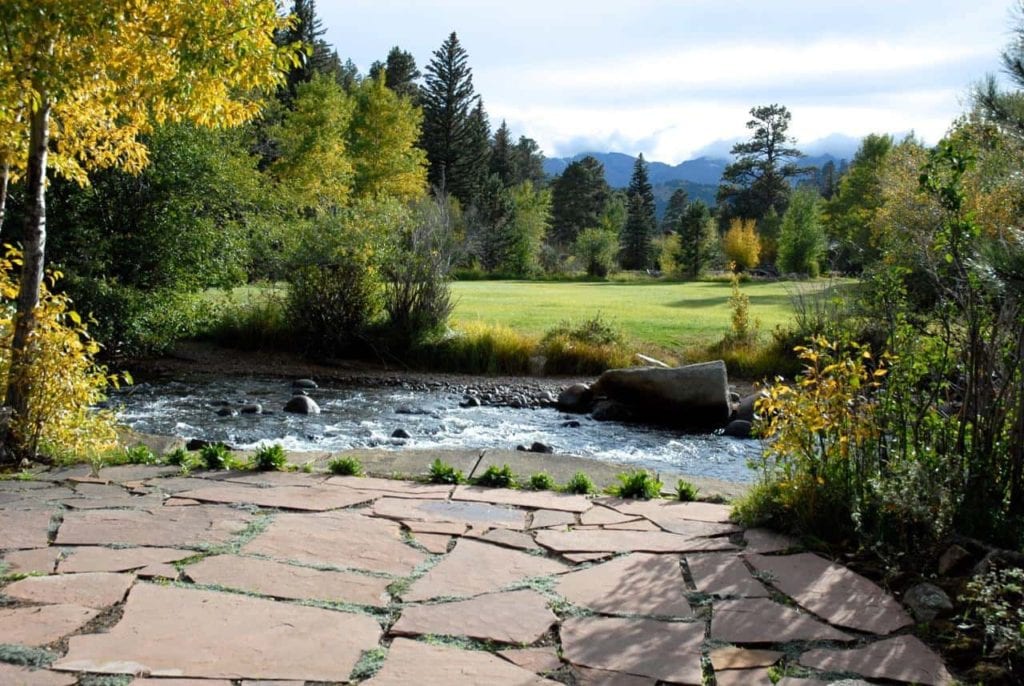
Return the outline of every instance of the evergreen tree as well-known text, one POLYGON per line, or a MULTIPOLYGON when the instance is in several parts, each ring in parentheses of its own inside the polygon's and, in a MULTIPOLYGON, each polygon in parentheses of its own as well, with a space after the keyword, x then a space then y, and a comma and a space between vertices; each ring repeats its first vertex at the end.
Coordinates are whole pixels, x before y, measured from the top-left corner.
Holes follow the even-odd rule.
POLYGON ((783 218, 778 245, 778 262, 782 271, 788 273, 797 273, 817 276, 820 270, 819 261, 825 250, 825 238, 821 220, 821 204, 819 195, 815 189, 803 188, 795 192, 783 218))
POLYGON ((581 231, 599 226, 611 193, 605 178, 603 165, 592 156, 587 156, 580 160, 570 163, 561 175, 556 178, 552 186, 552 233, 554 241, 564 246, 572 245, 581 231))
POLYGON ((706 269, 714 253, 716 238, 716 232, 709 208, 700 200, 694 200, 686 205, 676 225, 680 243, 679 267, 684 276, 695 280, 706 269))
POLYGON ((382 71, 386 74, 385 85, 397 94, 408 98, 418 105, 420 94, 420 88, 417 82, 422 75, 418 69, 413 55, 403 50, 397 46, 393 46, 389 52, 384 62, 374 62, 369 71, 369 76, 374 79, 378 79, 382 71))
POLYGON ((300 44, 303 50, 298 63, 290 68, 286 75, 286 81, 279 96, 287 105, 294 101, 297 85, 308 82, 317 74, 326 74, 334 78, 340 85, 344 85, 341 79, 344 69, 337 54, 321 37, 326 33, 316 12, 316 0, 294 0, 291 13, 294 18, 293 23, 286 29, 278 34, 277 41, 280 45, 300 44))
MULTIPOLYGON (((468 65, 468 56, 454 31, 434 54, 426 69, 425 85, 422 91, 422 103, 424 114, 422 145, 428 157, 428 182, 435 187, 444 189, 466 206, 470 205, 480 189, 486 167, 481 167, 480 141, 486 121, 475 115, 482 112, 472 81, 472 72, 468 65)), ((488 135, 483 135, 483 143, 487 144, 488 135)))
POLYGON ((834 255, 835 267, 845 272, 858 272, 878 259, 880 247, 875 237, 876 225, 876 216, 883 203, 882 175, 887 160, 894 147, 894 141, 890 135, 870 134, 864 138, 847 172, 840 181, 836 195, 829 201, 825 208, 827 233, 836 246, 834 255))
POLYGON ((513 157, 513 147, 509 130, 506 122, 502 121, 501 125, 495 133, 491 142, 490 173, 495 174, 507 186, 513 185, 516 181, 515 161, 513 157))
POLYGON ((513 167, 514 171, 513 178, 515 183, 532 182, 535 186, 543 183, 546 177, 543 167, 544 157, 536 140, 521 135, 512 152, 513 167))
POLYGON ((666 233, 679 231, 679 223, 688 207, 688 194, 684 188, 678 188, 671 194, 662 222, 662 230, 666 233))
POLYGON ((975 99, 987 117, 998 124, 1007 132, 1020 140, 1024 140, 1024 3, 1019 3, 1016 9, 1016 23, 1012 30, 1013 38, 1010 44, 1002 53, 1003 70, 1017 91, 1002 91, 995 77, 990 76, 976 89, 975 99))
POLYGON ((628 213, 621 239, 622 258, 621 262, 624 269, 641 270, 650 268, 652 256, 652 239, 656 227, 655 204, 652 187, 649 181, 646 163, 641 153, 635 164, 632 177, 627 191, 628 203, 628 213))

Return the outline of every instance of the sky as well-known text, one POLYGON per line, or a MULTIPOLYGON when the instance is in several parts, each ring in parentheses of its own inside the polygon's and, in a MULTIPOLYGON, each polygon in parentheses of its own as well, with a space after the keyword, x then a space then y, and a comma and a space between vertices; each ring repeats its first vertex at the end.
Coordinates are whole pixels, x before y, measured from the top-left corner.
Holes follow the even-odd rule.
POLYGON ((505 119, 514 135, 534 138, 549 158, 589 151, 643 154, 649 160, 676 163, 702 155, 725 156, 734 141, 747 138, 749 110, 756 105, 783 104, 792 112, 791 132, 806 153, 849 147, 868 133, 913 133, 934 144, 967 107, 971 85, 1000 70, 999 53, 1010 42, 1015 0, 618 0, 319 0, 316 6, 326 32, 324 38, 336 48, 342 60, 350 57, 364 73, 395 45, 413 54, 421 71, 452 30, 467 51, 477 93, 481 94, 494 129, 505 119))

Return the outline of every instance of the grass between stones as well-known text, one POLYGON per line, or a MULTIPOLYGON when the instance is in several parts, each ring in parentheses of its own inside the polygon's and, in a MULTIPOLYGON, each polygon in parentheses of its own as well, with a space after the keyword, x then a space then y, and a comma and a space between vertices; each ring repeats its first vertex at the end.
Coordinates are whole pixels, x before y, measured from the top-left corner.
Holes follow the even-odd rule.
POLYGON ((8 644, 0 644, 0 662, 27 667, 40 668, 47 667, 58 658, 58 654, 45 649, 8 644))

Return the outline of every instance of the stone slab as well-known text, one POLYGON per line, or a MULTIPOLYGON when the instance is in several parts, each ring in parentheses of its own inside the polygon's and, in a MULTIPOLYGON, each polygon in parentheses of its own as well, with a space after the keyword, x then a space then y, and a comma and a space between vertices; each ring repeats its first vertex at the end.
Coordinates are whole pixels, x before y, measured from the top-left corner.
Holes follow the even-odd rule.
POLYGON ((400 526, 396 523, 346 512, 314 515, 278 515, 266 529, 243 547, 242 552, 268 556, 276 559, 380 572, 402 576, 408 575, 415 567, 425 560, 427 556, 404 542, 400 526))
POLYGON ((459 502, 431 500, 407 499, 385 497, 374 502, 372 510, 375 516, 406 521, 415 520, 433 522, 446 522, 463 523, 475 526, 499 527, 523 530, 526 528, 526 512, 513 508, 485 503, 463 501, 459 502))
POLYGON ((73 675, 63 674, 43 669, 31 669, 24 667, 0 663, 0 684, 6 684, 12 686, 74 686, 78 680, 73 675))
POLYGON ((153 548, 149 547, 127 548, 89 547, 76 547, 58 564, 58 571, 63 574, 89 572, 124 572, 143 568, 154 564, 175 562, 193 556, 195 552, 171 548, 153 548))
POLYGON ((536 542, 546 548, 562 553, 597 552, 621 553, 626 552, 676 553, 700 551, 731 550, 736 549, 728 540, 722 539, 693 538, 666 532, 621 531, 603 530, 575 530, 569 531, 539 530, 536 535, 536 542))
POLYGON ((718 601, 713 604, 711 626, 711 639, 740 644, 772 644, 800 640, 831 640, 843 642, 853 641, 854 637, 794 609, 763 598, 718 601))
POLYGON ((467 539, 460 539, 452 551, 447 554, 441 562, 412 584, 407 593, 402 596, 404 601, 421 601, 444 596, 467 597, 500 590, 512 584, 528 578, 548 576, 561 573, 568 569, 564 564, 539 556, 467 539))
POLYGON ((391 497, 422 499, 447 499, 453 489, 452 485, 443 484, 421 483, 402 480, 371 477, 333 476, 326 480, 326 485, 346 488, 391 497))
POLYGON ((429 644, 398 637, 392 644, 383 666, 374 677, 363 683, 367 686, 450 686, 454 684, 464 684, 476 686, 552 686, 556 683, 514 665, 488 652, 468 650, 429 644))
POLYGON ((770 574, 773 586, 791 597, 802 607, 834 625, 879 634, 888 634, 913 623, 911 618, 894 599, 869 580, 844 567, 812 553, 804 553, 796 555, 778 556, 747 555, 746 558, 756 570, 770 574))
POLYGON ((237 472, 228 472, 229 476, 219 480, 228 483, 235 483, 263 487, 282 487, 286 486, 301 487, 312 487, 321 486, 326 483, 327 477, 321 473, 312 473, 277 471, 269 471, 237 472))
POLYGON ((801 656, 799 662, 803 666, 828 672, 845 672, 858 674, 866 678, 881 679, 931 686, 946 686, 954 682, 939 656, 914 636, 906 635, 879 641, 859 649, 847 650, 836 650, 820 649, 808 651, 801 656))
POLYGON ((480 540, 502 546, 523 550, 541 550, 531 536, 525 533, 502 528, 494 528, 482 532, 472 528, 466 535, 466 537, 480 540))
POLYGON ((533 590, 526 589, 517 591, 482 595, 469 600, 425 605, 406 606, 390 632, 400 636, 433 635, 462 636, 478 640, 527 645, 536 642, 559 620, 549 609, 545 598, 533 590))
POLYGON ((757 553, 761 554, 782 552, 799 546, 799 541, 790 536, 765 529, 755 529, 746 529, 743 536, 746 544, 745 552, 750 553, 757 553))
POLYGON ((52 666, 57 670, 114 673, 145 673, 153 677, 167 676, 218 679, 270 679, 345 682, 363 651, 377 646, 381 633, 379 624, 369 617, 225 593, 141 584, 130 592, 121 621, 106 633, 71 637, 67 654, 52 666))
POLYGON ((373 495, 345 489, 313 486, 275 486, 264 488, 234 484, 204 487, 178 493, 176 497, 208 502, 235 504, 252 504, 260 507, 319 512, 344 508, 368 502, 373 499, 373 495))
POLYGON ((662 531, 662 529, 651 521, 644 519, 639 519, 634 521, 606 525, 602 528, 609 530, 642 531, 662 531))
POLYGON ((696 521, 730 524, 731 506, 721 504, 701 502, 683 502, 663 499, 649 500, 607 498, 600 501, 603 505, 613 508, 621 513, 645 517, 657 523, 660 519, 667 522, 696 521))
POLYGON ((100 610, 73 605, 48 605, 44 606, 10 609, 0 609, 0 644, 11 644, 31 646, 40 646, 52 643, 78 630, 98 615, 100 610))
POLYGON ((698 685, 702 684, 701 647, 704 637, 705 623, 672 623, 646 619, 585 617, 567 619, 562 623, 561 632, 564 659, 576 665, 641 676, 674 683, 698 685))
POLYGON ((378 607, 387 606, 390 597, 387 590, 390 579, 348 572, 325 571, 254 558, 231 555, 218 555, 205 558, 184 569, 186 575, 198 584, 215 585, 280 598, 302 600, 318 600, 332 602, 341 602, 378 607))
POLYGON ((430 553, 439 555, 447 552, 453 536, 441 534, 421 533, 414 533, 414 540, 426 550, 430 553))
POLYGON ((768 669, 760 668, 753 669, 737 669, 721 671, 715 671, 715 682, 716 686, 774 686, 768 669))
POLYGON ((0 512, 0 550, 7 550, 41 548, 48 546, 48 532, 50 524, 52 506, 44 509, 22 510, 12 510, 6 509, 0 512))
POLYGON ((580 518, 581 524, 589 526, 599 526, 637 521, 641 517, 634 515, 624 514, 611 508, 595 504, 591 509, 581 514, 580 518))
POLYGON ((142 579, 161 579, 176 580, 180 575, 178 568, 170 564, 153 564, 136 571, 136 575, 142 579))
POLYGON ((727 670, 745 670, 760 667, 768 667, 773 665, 783 657, 784 653, 778 651, 745 649, 732 647, 712 649, 709 656, 713 667, 716 672, 727 670))
POLYGON ((685 596, 686 589, 678 556, 635 553, 582 570, 570 572, 558 578, 556 591, 574 604, 602 613, 689 617, 693 614, 685 596))
POLYGON ((655 686, 656 680, 646 677, 578 666, 574 666, 571 670, 575 678, 575 686, 655 686))
POLYGON ((686 554, 686 561, 697 590, 701 592, 722 597, 728 596, 747 597, 769 597, 768 588, 753 577, 742 558, 733 553, 686 554))
POLYGON ((124 545, 170 547, 224 543, 243 530, 252 521, 252 516, 240 510, 222 506, 198 506, 185 508, 162 508, 151 510, 91 510, 66 513, 56 539, 57 545, 124 545))
POLYGON ((443 534, 455 536, 460 536, 466 533, 469 528, 468 524, 460 522, 424 522, 411 520, 401 522, 405 527, 414 533, 443 534))
POLYGON ((450 450, 418 449, 412 448, 399 451, 375 449, 352 449, 341 452, 335 456, 349 456, 357 458, 362 464, 366 473, 371 476, 382 477, 422 477, 427 475, 431 464, 436 459, 441 459, 468 476, 479 459, 479 450, 450 450))
POLYGON ((34 573, 53 574, 62 551, 56 547, 41 548, 21 550, 9 553, 3 556, 2 560, 10 573, 18 573, 27 574, 34 573))
POLYGON ((541 647, 537 648, 524 648, 501 650, 497 651, 498 655, 518 666, 529 671, 540 674, 557 670, 561 668, 563 664, 554 647, 541 647))
POLYGON ((29 602, 59 605, 72 605, 100 609, 114 605, 122 600, 135 579, 134 575, 102 572, 28 577, 12 583, 3 588, 2 592, 9 597, 29 602))
POLYGON ((549 528, 575 524, 576 519, 574 514, 570 512, 541 509, 533 512, 530 524, 531 529, 549 528))
POLYGON ((550 491, 529 491, 495 488, 486 488, 471 486, 457 486, 452 495, 452 500, 480 502, 534 509, 541 509, 580 513, 590 509, 591 501, 584 496, 578 495, 557 493, 550 491))
POLYGON ((116 466, 105 467, 100 470, 99 477, 106 480, 117 483, 133 482, 166 476, 170 476, 180 473, 180 467, 169 465, 120 465, 116 466))
POLYGON ((567 553, 562 556, 575 563, 583 563, 606 559, 612 555, 611 553, 567 553))

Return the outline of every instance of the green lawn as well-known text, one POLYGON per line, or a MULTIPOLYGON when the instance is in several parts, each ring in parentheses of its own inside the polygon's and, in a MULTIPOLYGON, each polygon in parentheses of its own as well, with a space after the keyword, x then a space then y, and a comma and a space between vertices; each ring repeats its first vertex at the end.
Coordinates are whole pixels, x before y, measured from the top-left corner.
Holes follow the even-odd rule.
MULTIPOLYGON (((540 335, 565 319, 577 321, 590 318, 597 314, 621 327, 633 339, 672 350, 717 342, 730 328, 730 284, 723 282, 691 282, 687 283, 645 282, 629 283, 595 282, 465 281, 452 284, 456 302, 453 323, 480 322, 505 325, 521 332, 540 335)), ((781 282, 754 282, 743 284, 742 289, 750 299, 752 317, 760 320, 762 331, 769 332, 779 324, 786 324, 792 317, 791 293, 795 287, 807 291, 822 291, 835 282, 817 281, 796 284, 781 282)))

